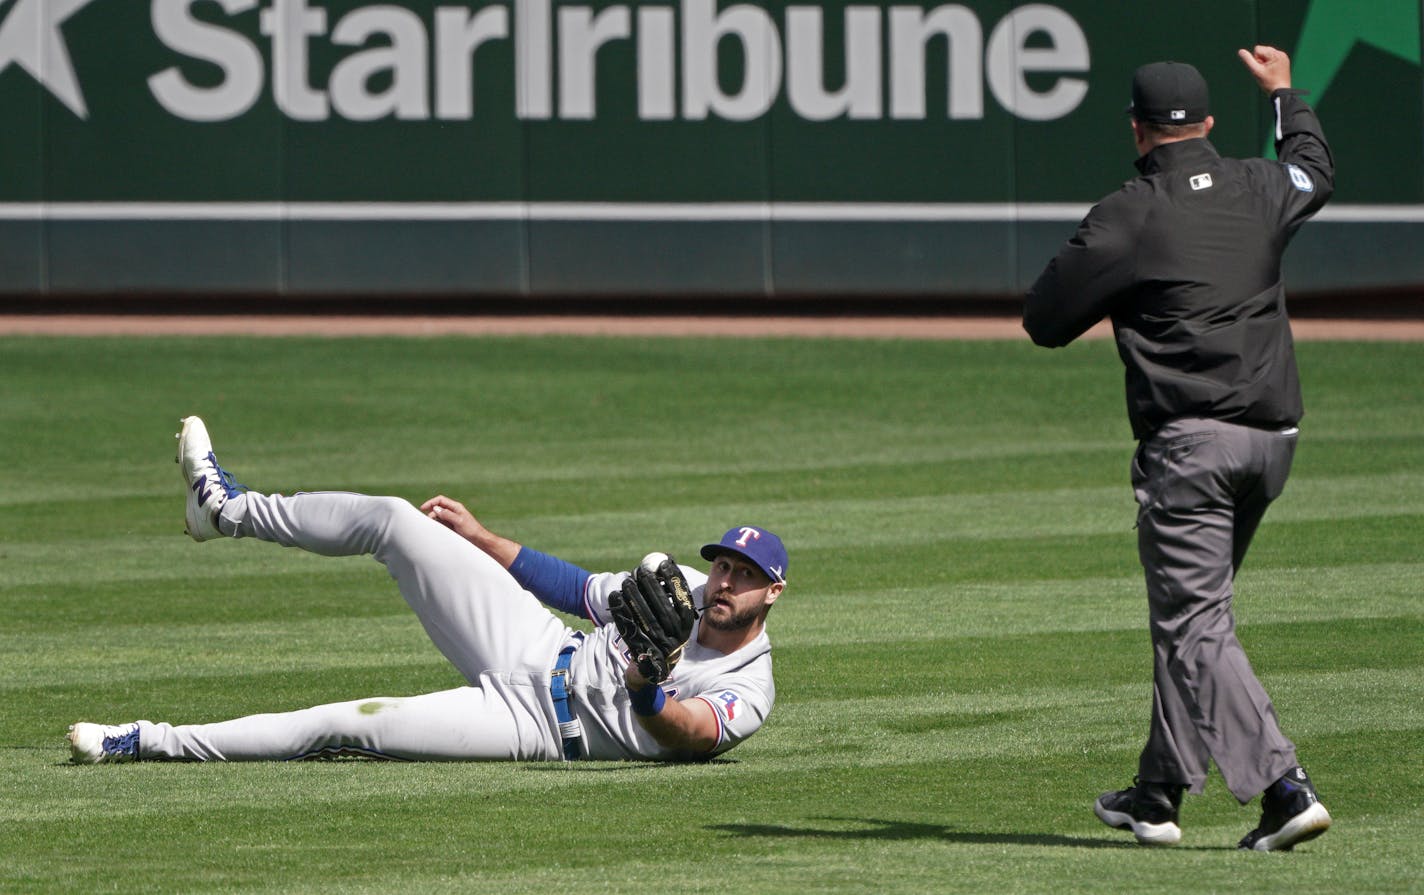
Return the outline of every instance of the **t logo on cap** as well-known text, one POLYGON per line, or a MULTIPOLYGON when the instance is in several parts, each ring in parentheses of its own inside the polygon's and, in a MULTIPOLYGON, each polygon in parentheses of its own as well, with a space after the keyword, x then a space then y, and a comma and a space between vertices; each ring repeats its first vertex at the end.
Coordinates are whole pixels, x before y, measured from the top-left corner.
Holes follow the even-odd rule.
POLYGON ((711 561, 723 553, 731 553, 742 557, 760 569, 774 582, 784 583, 787 564, 787 554, 779 537, 766 529, 752 526, 738 526, 728 530, 718 543, 705 545, 701 550, 702 559, 711 561))

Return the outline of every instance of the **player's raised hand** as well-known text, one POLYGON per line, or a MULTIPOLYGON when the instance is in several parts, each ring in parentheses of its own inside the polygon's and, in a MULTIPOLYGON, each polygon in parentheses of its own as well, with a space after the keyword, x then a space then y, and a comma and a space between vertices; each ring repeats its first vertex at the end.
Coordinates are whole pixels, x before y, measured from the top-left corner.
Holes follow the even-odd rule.
POLYGON ((1263 45, 1258 45, 1249 51, 1244 49, 1238 50, 1238 56, 1264 92, 1269 96, 1276 90, 1291 87, 1290 58, 1286 53, 1274 47, 1263 45))
POLYGON ((418 509, 431 519, 450 529, 508 569, 517 557, 522 545, 489 530, 460 502, 442 495, 437 495, 424 502, 418 509))
POLYGON ((420 507, 421 511, 430 518, 449 528, 474 543, 478 543, 480 537, 489 534, 484 527, 462 503, 442 495, 437 495, 424 502, 420 507))

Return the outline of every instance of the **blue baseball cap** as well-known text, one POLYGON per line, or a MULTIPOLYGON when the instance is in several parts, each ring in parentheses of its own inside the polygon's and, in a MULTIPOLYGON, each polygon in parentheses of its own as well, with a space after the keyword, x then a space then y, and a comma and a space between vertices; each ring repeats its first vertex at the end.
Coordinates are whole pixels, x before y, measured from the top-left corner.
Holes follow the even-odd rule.
POLYGON ((786 583, 787 553, 779 537, 768 530, 752 526, 737 526, 728 530, 718 543, 704 545, 700 551, 703 559, 710 561, 723 553, 731 553, 741 556, 763 571, 773 582, 786 583))

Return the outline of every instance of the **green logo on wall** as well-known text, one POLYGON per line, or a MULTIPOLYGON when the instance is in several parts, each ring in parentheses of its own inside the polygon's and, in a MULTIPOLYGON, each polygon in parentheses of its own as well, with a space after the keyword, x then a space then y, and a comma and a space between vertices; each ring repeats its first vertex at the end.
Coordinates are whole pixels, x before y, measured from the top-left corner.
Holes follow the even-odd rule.
POLYGON ((1307 13, 1293 58, 1293 86, 1310 92, 1316 103, 1325 94, 1348 55, 1357 43, 1371 45, 1409 62, 1420 64, 1420 6, 1418 0, 1369 0, 1368 4, 1356 0, 1313 0, 1307 13))

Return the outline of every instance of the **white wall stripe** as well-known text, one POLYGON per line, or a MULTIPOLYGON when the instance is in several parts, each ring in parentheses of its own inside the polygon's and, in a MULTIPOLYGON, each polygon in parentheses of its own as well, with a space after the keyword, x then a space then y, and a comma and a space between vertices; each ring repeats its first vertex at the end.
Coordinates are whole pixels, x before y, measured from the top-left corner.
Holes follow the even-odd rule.
MULTIPOLYGON (((1092 206, 1076 203, 531 203, 514 202, 392 203, 333 202, 133 203, 76 202, 72 203, 0 203, 0 221, 522 221, 672 221, 695 222, 744 221, 832 222, 1078 222, 1092 206)), ((1424 223, 1424 205, 1333 205, 1320 212, 1316 220, 1338 223, 1424 223)))

